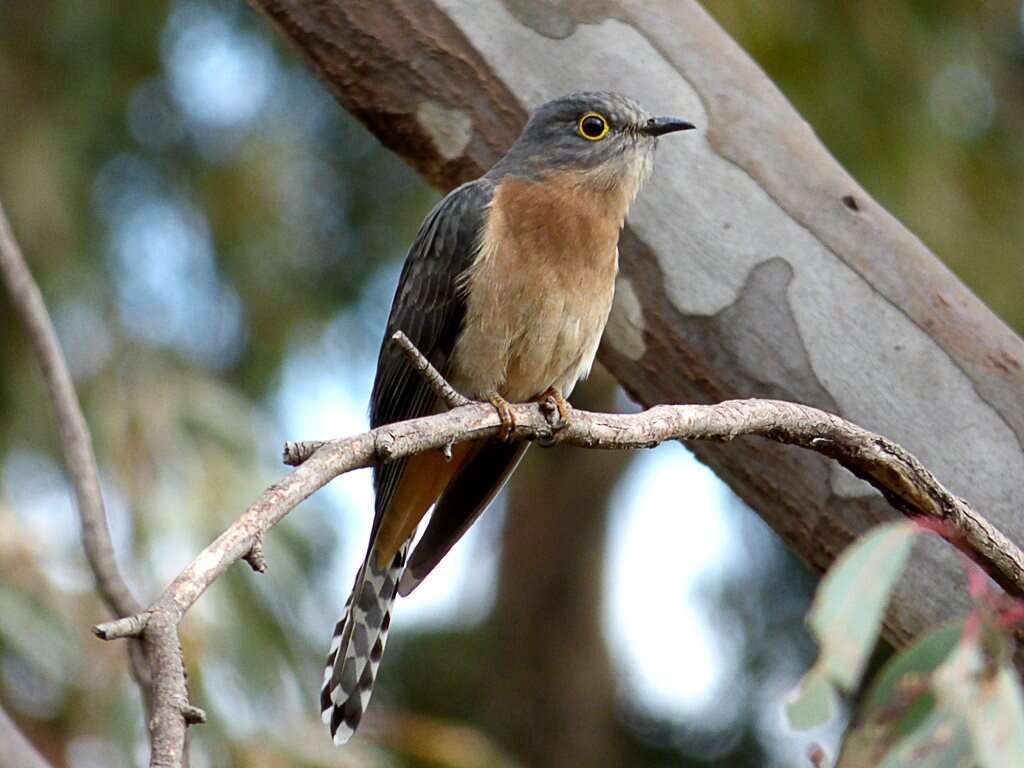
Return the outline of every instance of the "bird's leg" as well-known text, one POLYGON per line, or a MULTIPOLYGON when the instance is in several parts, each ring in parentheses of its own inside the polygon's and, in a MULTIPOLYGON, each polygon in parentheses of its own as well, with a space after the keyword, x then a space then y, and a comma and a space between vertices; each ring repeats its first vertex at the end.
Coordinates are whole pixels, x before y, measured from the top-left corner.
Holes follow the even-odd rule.
POLYGON ((509 402, 496 392, 488 395, 487 399, 496 410, 501 421, 501 427, 498 434, 498 439, 507 442, 516 426, 516 422, 511 410, 509 402))
POLYGON ((572 408, 558 387, 551 386, 537 399, 541 404, 546 418, 553 430, 560 430, 567 425, 572 408), (557 419, 554 415, 557 410, 557 419))

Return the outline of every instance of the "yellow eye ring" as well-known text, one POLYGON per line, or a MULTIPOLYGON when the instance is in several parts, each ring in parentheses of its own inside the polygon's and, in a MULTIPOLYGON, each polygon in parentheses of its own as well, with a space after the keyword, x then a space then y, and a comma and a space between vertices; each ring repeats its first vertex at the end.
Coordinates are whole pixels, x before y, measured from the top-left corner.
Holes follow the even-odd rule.
POLYGON ((604 138, 609 131, 609 126, 607 121, 601 114, 594 112, 588 112, 580 117, 577 126, 577 131, 581 137, 589 141, 598 141, 604 138))

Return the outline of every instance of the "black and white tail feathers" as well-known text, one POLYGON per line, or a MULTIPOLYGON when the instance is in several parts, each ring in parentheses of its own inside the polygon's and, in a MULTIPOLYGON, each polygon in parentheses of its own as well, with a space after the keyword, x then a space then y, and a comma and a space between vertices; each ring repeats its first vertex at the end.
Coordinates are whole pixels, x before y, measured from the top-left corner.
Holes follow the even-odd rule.
POLYGON ((348 741, 356 730, 369 702, 381 658, 386 644, 393 606, 400 580, 405 568, 411 537, 398 551, 390 564, 382 568, 377 565, 374 551, 369 553, 357 576, 353 590, 346 603, 345 611, 335 628, 325 668, 320 700, 323 722, 329 726, 334 743, 340 745, 348 741))

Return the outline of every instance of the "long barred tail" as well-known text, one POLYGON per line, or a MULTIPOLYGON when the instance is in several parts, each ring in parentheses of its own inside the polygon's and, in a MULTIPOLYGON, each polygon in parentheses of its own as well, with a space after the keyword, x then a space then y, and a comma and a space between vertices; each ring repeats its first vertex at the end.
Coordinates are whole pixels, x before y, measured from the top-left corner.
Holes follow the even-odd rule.
POLYGON ((378 667, 386 644, 391 618, 392 607, 405 566, 411 538, 398 551, 388 567, 377 567, 373 551, 369 554, 358 574, 354 588, 346 604, 345 611, 335 628, 325 668, 320 700, 323 722, 329 726, 334 743, 338 745, 346 743, 356 730, 369 702, 378 667))

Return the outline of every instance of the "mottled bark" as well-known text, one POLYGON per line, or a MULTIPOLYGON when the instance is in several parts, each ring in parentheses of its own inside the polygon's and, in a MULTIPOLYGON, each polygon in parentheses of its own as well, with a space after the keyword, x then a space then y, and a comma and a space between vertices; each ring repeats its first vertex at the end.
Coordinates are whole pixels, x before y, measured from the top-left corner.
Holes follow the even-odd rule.
MULTIPOLYGON (((695 2, 660 3, 643 0, 343 0, 253 0, 288 36, 343 104, 387 144, 443 189, 474 176, 490 165, 516 136, 529 109, 551 97, 582 88, 609 88, 633 95, 653 111, 682 115, 700 126, 700 138, 662 143, 655 175, 635 207, 622 241, 622 274, 600 359, 640 403, 707 402, 750 395, 798 401, 833 411, 903 443, 1015 540, 1024 541, 1024 344, 839 166, 773 84, 695 2)), ((893 514, 876 492, 821 457, 754 441, 725 446, 702 443, 691 447, 811 565, 823 570, 858 533, 893 514)), ((967 608, 959 571, 949 552, 930 544, 920 549, 887 617, 887 634, 897 643, 967 608)))

